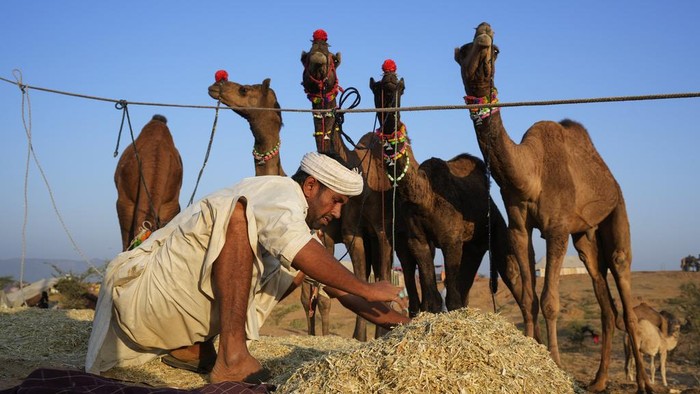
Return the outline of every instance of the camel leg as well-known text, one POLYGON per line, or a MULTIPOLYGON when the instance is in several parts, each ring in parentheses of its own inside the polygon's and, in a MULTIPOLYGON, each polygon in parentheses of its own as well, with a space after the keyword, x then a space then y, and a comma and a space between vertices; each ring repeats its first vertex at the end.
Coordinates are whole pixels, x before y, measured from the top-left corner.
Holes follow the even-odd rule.
MULTIPOLYGON (((662 382, 664 386, 669 386, 667 385, 666 374, 666 368, 667 352, 663 350, 661 351, 660 352, 660 371, 662 378, 662 382)), ((653 384, 654 382, 654 368, 652 364, 652 378, 651 380, 653 384)))
POLYGON ((315 316, 316 314, 311 301, 312 286, 307 281, 303 281, 301 286, 301 290, 300 301, 302 305, 302 308, 306 317, 307 325, 307 331, 308 335, 315 335, 315 316), (309 313, 313 311, 313 314, 309 313))
POLYGON ((603 248, 603 255, 607 259, 607 264, 615 280, 623 307, 623 316, 627 333, 631 337, 632 351, 636 364, 636 380, 639 392, 653 393, 654 389, 644 369, 641 354, 638 347, 639 341, 637 337, 637 319, 634 309, 631 287, 631 261, 632 257, 629 225, 625 208, 623 201, 613 211, 599 226, 600 242, 603 248))
MULTIPOLYGON (((343 231, 343 240, 348 250, 353 266, 355 276, 362 280, 367 281, 369 276, 369 270, 367 266, 365 240, 361 234, 349 233, 343 231)), ((353 337, 355 339, 364 342, 367 340, 366 325, 367 321, 357 315, 353 337)))
POLYGON ((522 296, 522 289, 523 285, 517 258, 512 252, 508 243, 506 226, 504 221, 500 214, 496 215, 498 208, 492 208, 492 234, 490 259, 492 259, 491 263, 496 265, 496 269, 506 286, 510 291, 519 307, 524 320, 525 313, 523 309, 522 296))
MULTIPOLYGON (((392 261, 392 249, 386 233, 383 229, 374 227, 376 238, 373 247, 373 261, 377 263, 372 265, 375 273, 378 273, 378 279, 381 280, 391 281, 392 261)), ((385 335, 389 331, 379 326, 375 326, 375 339, 385 335)))
POLYGON ((568 244, 568 234, 564 233, 546 236, 546 270, 543 290, 541 297, 541 308, 546 323, 548 343, 548 348, 552 358, 559 367, 561 363, 558 347, 557 326, 557 320, 560 307, 559 296, 559 284, 561 268, 568 244))
POLYGON ((470 285, 473 281, 473 276, 470 282, 468 278, 461 277, 462 253, 462 244, 457 245, 450 245, 442 249, 444 257, 446 277, 445 278, 446 296, 445 303, 448 311, 455 310, 464 307, 460 281, 468 281, 470 285))
POLYGON ((330 317, 331 301, 329 297, 319 295, 318 302, 318 309, 321 316, 322 326, 322 335, 325 336, 329 335, 330 325, 330 317))
POLYGON ((509 214, 509 221, 508 238, 519 265, 520 273, 522 280, 522 293, 521 297, 522 305, 521 309, 523 313, 525 335, 534 338, 540 343, 542 343, 539 337, 539 331, 536 320, 539 312, 539 307, 535 289, 536 283, 534 273, 534 262, 532 262, 530 257, 531 251, 531 231, 526 230, 523 222, 520 228, 514 227, 517 222, 522 222, 522 218, 515 218, 509 214))
POLYGON ((624 370, 628 380, 630 381, 634 381, 634 379, 631 371, 630 364, 634 362, 632 357, 630 344, 629 343, 629 336, 625 335, 623 341, 625 364, 624 370))
POLYGON ((130 235, 132 232, 134 216, 135 203, 133 201, 123 198, 120 196, 117 201, 116 207, 121 230, 121 235, 123 246, 122 251, 124 251, 128 248, 131 241, 130 235))
MULTIPOLYGON (((613 336, 615 325, 615 311, 611 293, 607 281, 607 267, 601 267, 600 254, 597 237, 595 232, 591 231, 588 233, 582 233, 573 235, 574 245, 591 278, 595 295, 601 311, 601 324, 602 328, 601 349, 601 353, 599 367, 595 378, 588 388, 591 392, 604 391, 607 383, 608 373, 613 336)), ((626 356, 625 367, 627 371, 629 364, 626 356)), ((628 352, 628 342, 625 345, 625 352, 628 352)))
POLYGON ((654 384, 655 382, 655 370, 656 372, 655 363, 655 355, 650 355, 650 367, 651 383, 654 384))
POLYGON ((465 243, 462 248, 462 256, 459 271, 458 289, 462 306, 467 307, 469 304, 469 293, 475 279, 479 267, 481 263, 486 250, 476 246, 472 243, 465 243))
MULTIPOLYGON (((440 313, 442 309, 442 299, 437 288, 434 264, 432 258, 432 254, 430 246, 427 242, 413 238, 408 240, 409 251, 413 256, 418 266, 422 300, 421 305, 421 309, 432 313, 440 313)), ((445 259, 447 262, 447 255, 445 259)))
POLYGON ((415 275, 417 263, 411 253, 409 253, 405 236, 396 236, 396 254, 402 267, 404 279, 404 283, 409 299, 409 316, 414 317, 419 313, 421 304, 415 280, 415 275))

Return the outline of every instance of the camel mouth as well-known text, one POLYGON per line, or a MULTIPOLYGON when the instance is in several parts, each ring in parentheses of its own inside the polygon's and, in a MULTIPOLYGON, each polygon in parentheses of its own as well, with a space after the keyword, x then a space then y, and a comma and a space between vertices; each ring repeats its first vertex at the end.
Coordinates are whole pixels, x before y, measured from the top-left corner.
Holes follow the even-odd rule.
POLYGON ((221 94, 221 91, 219 83, 216 83, 216 84, 209 86, 208 91, 209 96, 214 99, 219 99, 221 94))
POLYGON ((481 47, 485 49, 490 49, 493 43, 493 39, 489 34, 483 33, 476 36, 475 37, 473 41, 473 44, 481 47))

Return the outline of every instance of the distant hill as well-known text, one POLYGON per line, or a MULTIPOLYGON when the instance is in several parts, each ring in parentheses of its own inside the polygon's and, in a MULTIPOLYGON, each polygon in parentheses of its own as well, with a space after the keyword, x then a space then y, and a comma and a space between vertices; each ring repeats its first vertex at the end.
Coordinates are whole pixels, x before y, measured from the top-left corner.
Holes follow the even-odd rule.
MULTIPOLYGON (((30 259, 25 259, 24 276, 24 280, 28 282, 32 282, 40 279, 53 277, 59 273, 51 266, 54 265, 64 272, 78 274, 84 273, 91 266, 85 261, 80 260, 58 259, 50 259, 32 258, 30 259)), ((16 281, 20 279, 21 262, 21 258, 11 258, 9 259, 0 259, 0 277, 5 276, 12 276, 16 281)), ((109 261, 105 259, 91 259, 91 264, 100 269, 109 261)))

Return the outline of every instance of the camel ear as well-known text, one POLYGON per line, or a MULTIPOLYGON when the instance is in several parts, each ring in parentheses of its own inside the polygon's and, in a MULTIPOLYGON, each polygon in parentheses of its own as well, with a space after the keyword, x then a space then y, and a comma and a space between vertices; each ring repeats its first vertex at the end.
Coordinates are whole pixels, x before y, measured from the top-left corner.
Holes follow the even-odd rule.
POLYGON ((374 90, 374 86, 376 85, 376 82, 373 77, 370 77, 369 86, 371 90, 374 90))
POLYGON ((306 65, 308 54, 307 52, 302 50, 301 59, 301 63, 305 65, 306 65))
POLYGON ((459 48, 455 48, 454 53, 454 60, 459 64, 461 64, 460 60, 461 56, 460 55, 461 49, 459 48))
POLYGON ((399 90, 400 94, 403 94, 405 87, 404 78, 401 78, 399 82, 399 90))
POLYGON ((341 54, 342 53, 338 52, 334 55, 331 54, 333 58, 335 68, 338 68, 341 62, 341 54))
POLYGON ((271 79, 269 77, 262 82, 262 94, 265 95, 268 93, 269 88, 271 79))

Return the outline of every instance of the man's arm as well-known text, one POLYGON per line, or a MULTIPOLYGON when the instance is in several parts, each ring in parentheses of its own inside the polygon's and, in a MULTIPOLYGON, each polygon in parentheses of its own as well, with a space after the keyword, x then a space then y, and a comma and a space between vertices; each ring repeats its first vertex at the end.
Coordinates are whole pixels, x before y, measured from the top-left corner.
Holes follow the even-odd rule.
POLYGON ((385 281, 370 283, 365 282, 359 279, 331 255, 320 243, 312 239, 297 253, 292 262, 293 266, 321 283, 339 290, 361 297, 370 302, 388 302, 395 301, 403 308, 407 308, 407 301, 398 296, 402 288, 396 287, 385 281))
POLYGON ((410 318, 396 311, 383 302, 369 302, 363 298, 352 294, 347 293, 332 287, 326 286, 323 290, 332 298, 337 298, 343 306, 349 309, 361 317, 373 323, 386 329, 390 329, 399 324, 405 324, 410 322, 410 318))

